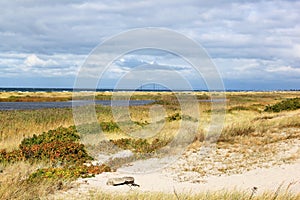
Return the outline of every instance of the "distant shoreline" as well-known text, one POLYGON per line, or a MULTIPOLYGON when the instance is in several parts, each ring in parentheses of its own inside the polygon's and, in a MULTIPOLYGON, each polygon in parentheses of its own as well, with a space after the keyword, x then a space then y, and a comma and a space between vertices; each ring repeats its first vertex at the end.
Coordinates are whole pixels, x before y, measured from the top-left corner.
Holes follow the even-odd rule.
MULTIPOLYGON (((125 91, 123 92, 130 91, 139 91, 144 92, 142 91, 149 92, 209 92, 209 90, 205 89, 196 89, 192 90, 180 89, 173 90, 163 89, 148 89, 146 88, 133 90, 135 89, 123 89, 103 88, 92 89, 90 88, 75 88, 77 89, 71 88, 40 88, 20 87, 0 87, 0 92, 63 92, 84 91, 91 91, 102 92, 106 92, 121 91, 119 92, 125 91)), ((282 91, 286 91, 290 92, 295 91, 300 91, 300 89, 288 89, 268 90, 255 90, 257 89, 249 90, 228 89, 224 90, 227 92, 274 92, 278 91, 278 92, 282 91)), ((216 91, 223 91, 221 90, 213 90, 216 91)))

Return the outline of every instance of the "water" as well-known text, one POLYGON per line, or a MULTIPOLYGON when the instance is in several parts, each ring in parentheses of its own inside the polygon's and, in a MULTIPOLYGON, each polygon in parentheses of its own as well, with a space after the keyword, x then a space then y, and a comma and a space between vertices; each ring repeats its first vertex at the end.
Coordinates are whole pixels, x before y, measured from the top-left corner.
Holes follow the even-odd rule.
MULTIPOLYGON (((17 87, 0 87, 0 92, 73 92, 74 88, 31 88, 25 87, 27 88, 17 87)), ((171 91, 170 89, 164 88, 153 88, 149 87, 151 88, 140 88, 136 90, 128 89, 121 89, 105 88, 87 89, 89 88, 76 89, 76 91, 95 91, 100 92, 127 91, 171 91)), ((226 89, 227 92, 252 92, 259 91, 263 92, 270 91, 300 91, 299 89, 285 89, 287 90, 281 89, 276 90, 272 89, 267 90, 259 89, 250 89, 246 90, 230 89, 226 89)), ((194 89, 185 90, 179 89, 176 90, 172 89, 172 91, 177 92, 192 92, 190 91, 199 92, 209 92, 209 90, 205 89, 198 89, 194 88, 194 89)), ((220 91, 225 92, 222 90, 217 90, 215 91, 220 91)))
MULTIPOLYGON (((80 106, 94 103, 93 101, 68 101, 66 102, 0 102, 0 110, 31 110, 35 109, 54 108, 67 108, 72 107, 72 102, 76 106, 80 106)), ((95 103, 100 105, 109 106, 128 106, 128 101, 123 100, 113 101, 113 102, 109 100, 96 100, 95 103)), ((144 105, 147 104, 154 102, 155 101, 149 100, 131 100, 129 103, 130 106, 144 105)))

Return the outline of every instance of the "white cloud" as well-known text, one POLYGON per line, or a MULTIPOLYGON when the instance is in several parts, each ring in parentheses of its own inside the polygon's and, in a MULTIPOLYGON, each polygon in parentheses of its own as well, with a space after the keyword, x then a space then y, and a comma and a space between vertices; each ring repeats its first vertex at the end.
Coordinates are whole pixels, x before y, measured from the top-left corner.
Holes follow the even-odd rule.
POLYGON ((300 44, 294 44, 292 50, 292 55, 295 57, 300 59, 300 44))
POLYGON ((37 56, 34 54, 29 55, 25 60, 24 63, 27 67, 32 67, 36 66, 38 67, 49 66, 58 65, 58 63, 50 59, 49 60, 45 60, 41 59, 37 56))
POLYGON ((278 66, 276 67, 270 67, 265 70, 268 72, 281 72, 290 73, 291 75, 300 74, 300 68, 294 68, 290 66, 278 66))
POLYGON ((6 53, 0 53, 0 77, 14 77, 21 76, 22 78, 27 77, 36 77, 34 76, 43 77, 67 77, 72 76, 74 77, 77 73, 78 69, 82 64, 86 56, 84 55, 61 54, 47 55, 41 54, 37 55, 33 54, 28 54, 6 53))

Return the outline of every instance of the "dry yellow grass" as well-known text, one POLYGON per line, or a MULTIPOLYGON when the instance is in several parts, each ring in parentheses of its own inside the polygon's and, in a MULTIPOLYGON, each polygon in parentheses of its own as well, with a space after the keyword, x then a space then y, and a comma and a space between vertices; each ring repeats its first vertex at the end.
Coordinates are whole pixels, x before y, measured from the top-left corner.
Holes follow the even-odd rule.
POLYGON ((115 193, 108 193, 104 191, 91 191, 87 194, 70 195, 66 195, 61 199, 81 199, 86 200, 84 199, 95 200, 158 200, 156 199, 165 200, 182 200, 180 199, 189 200, 242 200, 240 199, 247 200, 296 200, 300 199, 300 194, 292 194, 287 191, 285 192, 267 191, 263 194, 257 195, 251 191, 226 191, 212 192, 208 192, 197 194, 178 194, 175 190, 173 194, 153 192, 140 193, 136 192, 130 192, 125 194, 115 193))
POLYGON ((58 97, 64 97, 62 98, 68 97, 72 97, 72 92, 0 92, 0 98, 8 98, 12 96, 19 97, 27 97, 25 96, 32 97, 49 97, 53 98, 58 97))
POLYGON ((42 163, 30 164, 26 162, 18 162, 20 163, 11 164, 4 166, 0 165, 0 171, 1 169, 0 178, 0 199, 7 200, 13 199, 20 200, 39 199, 39 198, 48 196, 52 194, 58 190, 64 190, 68 189, 73 186, 71 183, 63 182, 55 180, 44 180, 40 182, 29 182, 26 180, 30 174, 36 170, 36 169, 41 167, 45 167, 46 165, 42 163))

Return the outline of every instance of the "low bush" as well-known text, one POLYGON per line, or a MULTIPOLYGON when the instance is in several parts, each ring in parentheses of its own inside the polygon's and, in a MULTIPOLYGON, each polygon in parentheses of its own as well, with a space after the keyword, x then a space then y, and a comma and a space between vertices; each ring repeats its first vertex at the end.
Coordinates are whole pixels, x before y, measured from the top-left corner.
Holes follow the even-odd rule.
POLYGON ((81 177, 82 178, 93 177, 97 174, 101 174, 103 172, 110 172, 111 168, 106 165, 103 164, 99 166, 94 166, 92 165, 88 166, 84 165, 76 166, 67 167, 69 166, 55 168, 51 167, 52 168, 47 168, 39 169, 35 172, 30 175, 28 179, 31 182, 46 178, 49 179, 56 179, 73 180, 81 177))
POLYGON ((166 118, 168 122, 176 121, 180 120, 191 121, 196 122, 199 120, 188 115, 181 115, 180 113, 176 113, 172 115, 171 115, 166 118))
POLYGON ((182 118, 182 117, 180 113, 176 113, 172 115, 167 117, 167 121, 172 122, 170 121, 175 121, 183 119, 182 118))
POLYGON ((49 130, 48 132, 44 132, 38 136, 34 134, 32 137, 29 137, 22 140, 20 145, 19 146, 20 150, 21 149, 25 147, 31 147, 31 146, 43 144, 55 142, 75 142, 79 141, 80 137, 77 133, 75 126, 72 126, 68 128, 60 127, 54 130, 49 130))
POLYGON ((293 110, 300 109, 300 98, 293 98, 291 99, 286 99, 280 102, 273 105, 269 105, 265 107, 264 111, 269 112, 274 112, 289 111, 293 110))
POLYGON ((0 152, 0 163, 4 163, 4 164, 6 163, 19 161, 24 160, 24 157, 21 150, 15 150, 8 152, 4 149, 1 149, 0 152))
POLYGON ((77 129, 80 134, 97 134, 102 132, 100 131, 109 132, 115 132, 120 131, 120 129, 117 123, 113 122, 114 121, 111 121, 107 122, 100 122, 100 124, 97 122, 90 123, 88 124, 84 124, 77 126, 77 129))
POLYGON ((33 145, 29 147, 26 146, 21 149, 24 159, 27 160, 37 161, 41 160, 48 161, 52 164, 54 164, 54 165, 58 163, 63 164, 67 163, 68 164, 80 164, 92 159, 87 153, 83 144, 76 143, 72 142, 63 142, 53 141, 55 142, 36 144, 38 145, 33 145))
POLYGON ((117 123, 110 121, 112 122, 101 122, 100 125, 103 131, 108 132, 113 132, 120 131, 120 129, 117 123))
POLYGON ((136 153, 151 153, 160 148, 167 145, 168 143, 167 141, 159 140, 160 139, 155 139, 150 143, 145 139, 138 139, 126 138, 122 138, 120 139, 114 140, 110 140, 111 142, 117 146, 122 149, 127 149, 132 151, 136 153))
POLYGON ((66 128, 60 127, 57 129, 42 133, 41 135, 34 135, 31 137, 23 139, 20 145, 19 144, 19 149, 8 152, 5 150, 0 150, 0 163, 7 162, 25 161, 26 160, 34 162, 42 161, 49 162, 53 165, 58 163, 62 164, 69 163, 76 164, 83 163, 87 161, 92 159, 87 153, 83 144, 81 144, 78 142, 80 138, 76 131, 75 126, 70 126, 72 127, 66 128))
POLYGON ((87 152, 84 145, 79 143, 80 138, 74 126, 72 126, 68 128, 60 127, 56 129, 45 132, 40 135, 34 135, 31 137, 23 139, 18 149, 8 152, 4 149, 0 151, 0 163, 11 163, 19 161, 29 161, 33 163, 40 162, 45 162, 51 164, 52 167, 40 169, 30 175, 28 181, 39 180, 46 178, 57 179, 61 178, 64 179, 74 179, 80 177, 88 177, 112 170, 106 165, 96 166, 91 165, 87 166, 84 163, 93 159, 87 152))
POLYGON ((251 110, 247 107, 243 106, 235 106, 233 107, 228 110, 229 112, 234 111, 248 110, 251 110))

